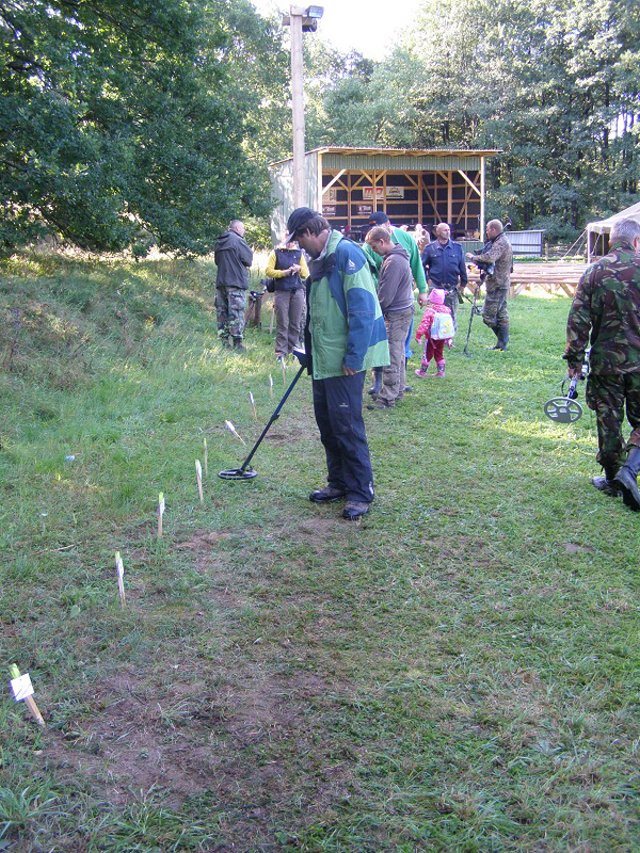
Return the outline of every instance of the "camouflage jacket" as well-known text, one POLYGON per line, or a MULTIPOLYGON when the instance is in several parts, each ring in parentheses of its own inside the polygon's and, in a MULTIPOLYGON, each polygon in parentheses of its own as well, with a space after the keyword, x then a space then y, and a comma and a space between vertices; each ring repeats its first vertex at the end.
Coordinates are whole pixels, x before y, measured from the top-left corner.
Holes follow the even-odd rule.
POLYGON ((586 347, 591 343, 590 368, 593 373, 602 375, 640 372, 640 258, 627 242, 616 242, 611 248, 610 253, 589 267, 581 278, 569 313, 567 325, 567 343, 563 358, 567 360, 569 367, 578 367, 582 364, 586 347))
POLYGON ((510 275, 512 271, 513 259, 512 247, 505 233, 501 232, 497 237, 485 244, 482 251, 477 254, 475 259, 479 260, 487 264, 494 263, 495 269, 493 275, 488 275, 485 283, 487 293, 510 288, 510 275))

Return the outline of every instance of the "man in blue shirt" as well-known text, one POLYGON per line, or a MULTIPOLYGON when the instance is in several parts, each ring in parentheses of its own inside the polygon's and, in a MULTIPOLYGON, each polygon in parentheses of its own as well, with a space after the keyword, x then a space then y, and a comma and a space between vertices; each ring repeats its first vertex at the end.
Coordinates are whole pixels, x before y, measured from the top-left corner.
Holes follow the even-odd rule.
POLYGON ((427 245, 422 254, 422 261, 429 284, 432 288, 445 290, 445 305, 449 307, 456 327, 456 311, 459 303, 458 290, 463 291, 467 284, 467 270, 461 245, 452 241, 450 237, 450 226, 445 223, 439 223, 435 230, 437 240, 427 245))

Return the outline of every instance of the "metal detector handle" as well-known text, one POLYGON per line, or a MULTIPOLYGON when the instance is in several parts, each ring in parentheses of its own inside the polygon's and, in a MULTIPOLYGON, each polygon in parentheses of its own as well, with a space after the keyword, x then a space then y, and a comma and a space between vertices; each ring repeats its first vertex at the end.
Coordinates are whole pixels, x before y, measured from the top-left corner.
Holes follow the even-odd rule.
POLYGON ((306 367, 302 365, 297 372, 285 393, 262 432, 250 453, 242 464, 239 470, 243 472, 246 470, 254 455, 271 426, 279 416, 282 409, 292 391, 306 367))
POLYGON ((566 393, 567 398, 572 400, 577 399, 578 395, 577 388, 578 382, 580 377, 574 377, 570 382, 568 388, 567 395, 566 393))

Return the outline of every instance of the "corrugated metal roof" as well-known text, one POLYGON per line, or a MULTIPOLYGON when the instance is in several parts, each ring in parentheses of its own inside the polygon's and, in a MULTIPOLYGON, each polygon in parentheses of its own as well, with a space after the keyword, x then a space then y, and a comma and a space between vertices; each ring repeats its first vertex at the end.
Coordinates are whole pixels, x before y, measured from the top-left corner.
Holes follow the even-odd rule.
MULTIPOLYGON (((340 168, 345 167, 344 158, 349 158, 349 166, 358 161, 354 168, 362 168, 361 163, 366 163, 366 168, 378 167, 378 157, 388 167, 392 165, 393 169, 421 171, 416 160, 430 158, 431 162, 450 163, 451 165, 429 165, 430 169, 438 168, 455 169, 463 167, 461 161, 475 159, 477 163, 481 157, 493 157, 501 153, 502 149, 421 149, 399 148, 377 148, 330 146, 323 146, 308 151, 305 155, 314 154, 323 155, 323 165, 327 165, 331 157, 336 157, 330 162, 338 162, 338 158, 342 159, 340 168), (371 161, 375 156, 376 162, 371 161)), ((288 158, 269 164, 274 165, 285 162, 293 158, 288 158)), ((474 168, 468 164, 466 168, 474 168)))

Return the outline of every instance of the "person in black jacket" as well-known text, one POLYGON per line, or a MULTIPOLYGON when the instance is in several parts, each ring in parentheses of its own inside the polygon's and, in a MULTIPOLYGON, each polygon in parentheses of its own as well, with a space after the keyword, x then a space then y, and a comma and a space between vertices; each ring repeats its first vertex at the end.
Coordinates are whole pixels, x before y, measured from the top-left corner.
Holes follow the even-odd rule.
POLYGON ((228 346, 228 337, 232 336, 234 349, 244 352, 243 337, 246 300, 246 295, 249 285, 249 270, 253 261, 253 252, 244 239, 245 228, 241 220, 233 220, 226 231, 217 240, 214 251, 214 257, 217 268, 216 297, 216 304, 218 335, 224 345, 228 346))
POLYGON ((274 281, 274 304, 277 323, 276 342, 275 346, 276 358, 280 359, 293 352, 294 348, 300 345, 305 319, 305 281, 309 274, 306 261, 301 250, 296 242, 284 243, 274 249, 267 261, 265 275, 274 281))

